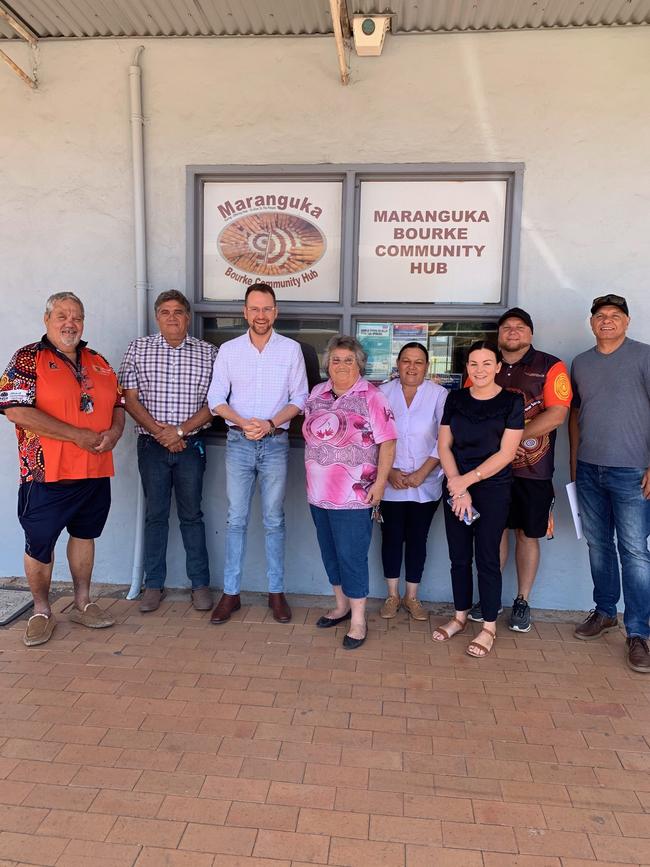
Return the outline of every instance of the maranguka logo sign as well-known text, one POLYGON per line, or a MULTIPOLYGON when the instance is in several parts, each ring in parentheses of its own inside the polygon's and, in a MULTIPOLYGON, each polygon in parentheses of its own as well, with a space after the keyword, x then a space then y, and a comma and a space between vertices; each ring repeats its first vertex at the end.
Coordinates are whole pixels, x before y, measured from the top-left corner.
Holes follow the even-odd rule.
POLYGON ((329 300, 338 296, 338 281, 340 238, 340 183, 302 184, 289 183, 206 184, 205 197, 204 296, 220 298, 232 296, 232 282, 247 287, 258 280, 270 284, 281 299, 308 299, 329 300))

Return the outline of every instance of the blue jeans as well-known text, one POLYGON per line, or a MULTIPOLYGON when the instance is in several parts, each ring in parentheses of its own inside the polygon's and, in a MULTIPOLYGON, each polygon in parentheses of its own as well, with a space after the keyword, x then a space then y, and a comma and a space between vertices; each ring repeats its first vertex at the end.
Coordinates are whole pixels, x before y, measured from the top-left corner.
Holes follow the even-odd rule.
POLYGON ((333 586, 341 586, 344 594, 349 598, 355 599, 366 598, 369 592, 368 554, 372 533, 371 509, 326 509, 310 505, 311 514, 316 528, 318 541, 324 566, 330 582, 333 586))
POLYGON ((646 468, 625 468, 600 466, 578 461, 576 478, 578 499, 584 534, 588 544, 591 572, 594 585, 593 598, 597 612, 608 617, 615 617, 621 592, 621 573, 625 606, 624 621, 628 636, 637 636, 647 639, 650 635, 650 553, 648 549, 648 536, 650 532, 650 501, 642 497, 641 480, 646 468), (616 546, 622 569, 620 574, 616 546))
POLYGON ((240 591, 250 509, 256 483, 259 478, 263 523, 265 530, 265 547, 267 567, 268 591, 274 593, 283 592, 285 533, 284 504, 289 448, 288 433, 255 441, 247 439, 241 431, 228 430, 225 458, 228 504, 224 574, 224 593, 236 596, 240 591))
POLYGON ((172 487, 174 491, 181 533, 186 555, 186 572, 193 588, 210 585, 209 563, 205 538, 205 531, 201 506, 203 478, 206 460, 203 438, 199 436, 188 437, 186 449, 174 454, 161 445, 151 436, 140 435, 137 442, 138 464, 146 501, 145 510, 144 554, 145 584, 146 588, 163 588, 166 577, 166 556, 172 487))

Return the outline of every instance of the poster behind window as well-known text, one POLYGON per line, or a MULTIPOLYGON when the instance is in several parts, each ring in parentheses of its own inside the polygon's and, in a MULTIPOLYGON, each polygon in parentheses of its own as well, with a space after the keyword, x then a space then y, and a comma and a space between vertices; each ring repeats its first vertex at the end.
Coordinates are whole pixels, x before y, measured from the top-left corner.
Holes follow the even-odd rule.
POLYGON ((273 287, 279 300, 317 301, 337 301, 339 297, 341 237, 342 182, 338 181, 262 181, 206 182, 204 186, 203 277, 203 297, 212 300, 235 300, 243 297, 247 287, 256 282, 265 282, 273 287))
POLYGON ((497 303, 501 300, 506 204, 506 180, 454 181, 450 180, 414 181, 365 181, 361 182, 358 284, 357 293, 359 302, 456 303, 497 303))

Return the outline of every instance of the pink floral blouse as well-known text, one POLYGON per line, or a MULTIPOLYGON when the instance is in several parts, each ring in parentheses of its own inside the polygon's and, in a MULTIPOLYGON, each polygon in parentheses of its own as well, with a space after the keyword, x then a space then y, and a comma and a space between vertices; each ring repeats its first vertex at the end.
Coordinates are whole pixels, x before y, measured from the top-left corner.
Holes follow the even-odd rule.
POLYGON ((397 431, 393 413, 385 396, 372 384, 360 377, 350 389, 338 398, 334 394, 331 381, 317 385, 312 391, 306 403, 303 430, 306 445, 305 456, 308 502, 315 506, 327 509, 357 509, 370 508, 365 502, 368 490, 376 479, 379 449, 381 442, 397 439, 397 431))

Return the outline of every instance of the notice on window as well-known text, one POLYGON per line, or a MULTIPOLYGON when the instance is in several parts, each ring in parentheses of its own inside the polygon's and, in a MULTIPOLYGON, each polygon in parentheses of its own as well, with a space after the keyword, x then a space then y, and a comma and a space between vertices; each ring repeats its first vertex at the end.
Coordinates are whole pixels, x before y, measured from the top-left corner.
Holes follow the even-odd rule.
POLYGON ((426 350, 428 339, 428 323, 394 323, 392 335, 392 366, 397 371, 397 357, 402 347, 408 343, 415 342, 419 342, 426 350))
POLYGON ((203 240, 203 297, 212 300, 234 300, 243 298, 247 287, 256 282, 263 282, 272 286, 279 300, 334 301, 339 299, 341 238, 342 181, 304 182, 289 179, 285 182, 273 181, 206 182, 204 187, 203 240))
POLYGON ((357 323, 357 338, 367 353, 366 376, 373 381, 387 379, 391 376, 392 360, 392 335, 393 325, 389 323, 371 323, 357 323))
POLYGON ((506 180, 414 180, 410 181, 365 181, 361 183, 360 206, 359 255, 357 296, 360 302, 453 303, 498 303, 501 299, 506 209, 506 180))

